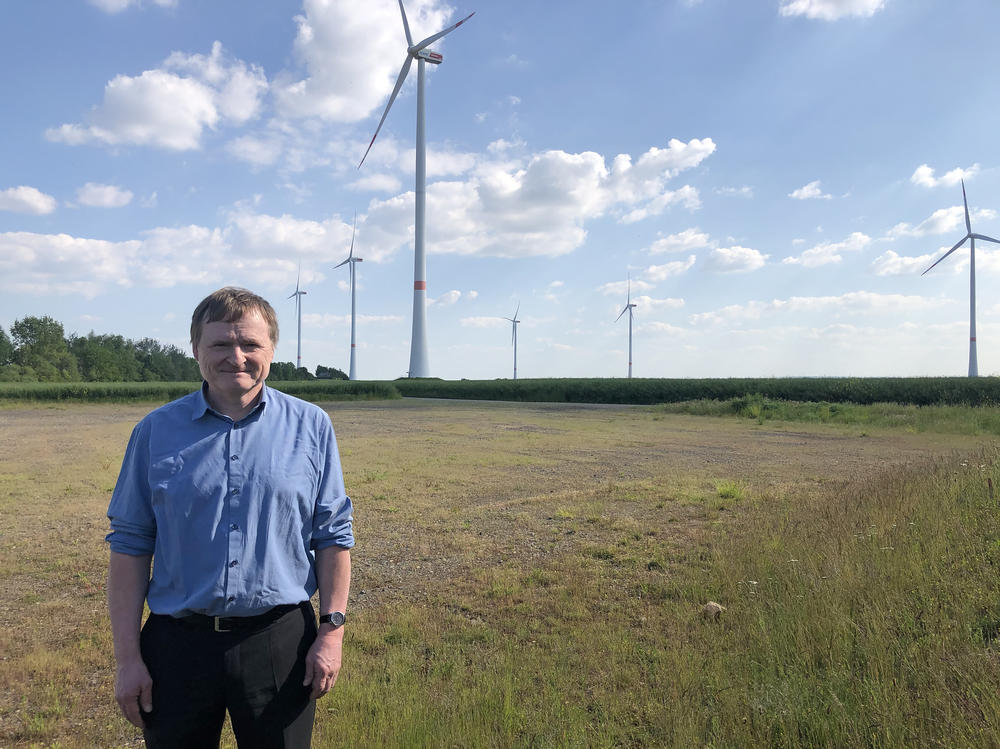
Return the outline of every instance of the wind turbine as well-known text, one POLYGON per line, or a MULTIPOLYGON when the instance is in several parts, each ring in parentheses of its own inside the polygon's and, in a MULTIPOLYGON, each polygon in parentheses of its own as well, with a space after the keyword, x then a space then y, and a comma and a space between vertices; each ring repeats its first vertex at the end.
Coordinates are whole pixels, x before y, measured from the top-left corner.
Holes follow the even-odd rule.
POLYGON ((413 60, 417 60, 418 68, 416 136, 414 252, 414 292, 409 377, 430 377, 426 331, 426 280, 425 239, 426 167, 424 101, 425 63, 438 64, 444 61, 442 55, 425 48, 452 31, 472 17, 473 13, 453 25, 414 44, 410 32, 402 0, 398 0, 406 39, 408 46, 405 59, 385 109, 371 141, 359 165, 359 169, 370 151, 393 103, 406 78, 413 60))
POLYGON ((354 225, 350 250, 348 258, 343 261, 333 268, 335 269, 349 263, 351 298, 351 342, 350 357, 349 380, 357 380, 356 371, 356 263, 364 261, 359 257, 354 257, 353 253, 356 230, 356 215, 355 213, 354 225))
POLYGON ((519 310, 519 304, 518 302, 513 318, 502 318, 512 322, 512 333, 513 355, 513 380, 517 379, 517 326, 521 321, 517 319, 517 314, 519 310))
POLYGON ((627 298, 627 302, 622 311, 616 319, 616 323, 627 311, 629 315, 628 356, 628 378, 632 378, 632 334, 633 314, 632 310, 638 305, 630 302, 630 276, 628 279, 627 298))
POLYGON ((1000 244, 1000 240, 972 232, 969 212, 963 178, 962 183, 963 199, 965 214, 965 222, 967 229, 967 234, 946 253, 920 275, 924 275, 956 250, 968 240, 970 244, 970 341, 968 377, 978 377, 977 345, 976 338, 976 298, 975 275, 975 243, 976 239, 1000 244))
POLYGON ((301 265, 299 265, 299 271, 297 275, 296 291, 287 298, 295 298, 297 319, 298 334, 297 361, 296 368, 302 368, 301 347, 301 297, 308 292, 300 289, 300 285, 301 265))

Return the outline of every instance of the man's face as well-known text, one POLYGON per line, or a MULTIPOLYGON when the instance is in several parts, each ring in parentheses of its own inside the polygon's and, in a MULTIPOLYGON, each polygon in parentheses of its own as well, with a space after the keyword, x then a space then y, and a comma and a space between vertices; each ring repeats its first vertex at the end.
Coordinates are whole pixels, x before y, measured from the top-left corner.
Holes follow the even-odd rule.
POLYGON ((203 377, 208 384, 209 392, 218 396, 234 399, 257 393, 268 375, 274 352, 267 323, 258 313, 252 313, 235 322, 212 322, 203 324, 200 339, 193 351, 203 377))

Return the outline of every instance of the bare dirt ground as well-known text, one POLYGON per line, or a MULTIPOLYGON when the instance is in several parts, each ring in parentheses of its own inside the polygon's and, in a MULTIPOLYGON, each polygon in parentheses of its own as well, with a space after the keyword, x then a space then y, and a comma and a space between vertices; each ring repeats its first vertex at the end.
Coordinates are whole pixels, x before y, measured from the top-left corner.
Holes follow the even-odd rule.
MULTIPOLYGON (((524 404, 407 399, 402 401, 324 404, 337 431, 347 487, 354 501, 357 542, 352 607, 382 607, 395 600, 434 597, 443 587, 479 585, 484 571, 512 562, 533 568, 573 546, 598 548, 619 536, 652 528, 675 549, 696 543, 706 524, 720 519, 719 481, 737 482, 751 496, 764 497, 836 487, 891 465, 911 464, 981 445, 981 438, 887 432, 864 435, 850 428, 771 424, 662 414, 645 407, 524 404)), ((131 429, 152 405, 55 405, 0 409, 0 627, 0 683, 0 747, 61 741, 66 745, 88 745, 85 736, 105 736, 107 746, 134 743, 136 735, 114 713, 112 695, 112 667, 104 601, 106 509, 131 429)))

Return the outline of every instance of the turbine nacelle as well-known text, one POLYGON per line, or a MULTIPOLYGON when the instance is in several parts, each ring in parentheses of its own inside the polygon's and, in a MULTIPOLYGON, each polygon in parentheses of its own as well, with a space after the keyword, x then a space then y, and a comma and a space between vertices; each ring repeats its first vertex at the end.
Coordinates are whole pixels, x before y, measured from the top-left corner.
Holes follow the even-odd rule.
POLYGON ((443 61, 443 56, 439 53, 424 49, 421 49, 414 52, 411 48, 408 52, 414 57, 420 60, 433 64, 441 64, 443 61))

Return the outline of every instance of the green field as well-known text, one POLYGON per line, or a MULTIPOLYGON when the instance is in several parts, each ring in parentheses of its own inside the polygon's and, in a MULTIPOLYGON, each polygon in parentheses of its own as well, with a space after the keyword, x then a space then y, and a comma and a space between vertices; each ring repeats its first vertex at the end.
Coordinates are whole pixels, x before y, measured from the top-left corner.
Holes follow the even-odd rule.
MULTIPOLYGON (((918 429, 901 421, 786 421, 764 412, 691 415, 654 407, 448 402, 405 400, 325 403, 337 430, 348 488, 357 506, 355 572, 341 681, 319 704, 315 746, 635 746, 1000 746, 1000 577, 1000 517, 993 489, 999 478, 992 438, 956 431, 946 409, 918 429), (717 619, 701 612, 710 599, 726 607, 717 619)), ((106 507, 129 431, 149 406, 122 404, 11 404, 0 413, 0 668, 0 746, 135 746, 138 733, 117 715, 112 696, 113 666, 104 600, 106 507)))
MULTIPOLYGON (((274 387, 310 400, 416 397, 527 402, 637 404, 673 403, 700 400, 728 401, 749 398, 799 402, 872 404, 893 403, 920 406, 942 405, 993 406, 1000 403, 1000 378, 931 377, 923 378, 714 378, 690 379, 644 378, 626 379, 576 378, 469 380, 407 379, 368 382, 333 380, 269 382, 274 387)), ((0 383, 0 400, 133 401, 170 400, 191 391, 197 384, 180 382, 135 382, 121 383, 77 382, 69 383, 0 383)))

